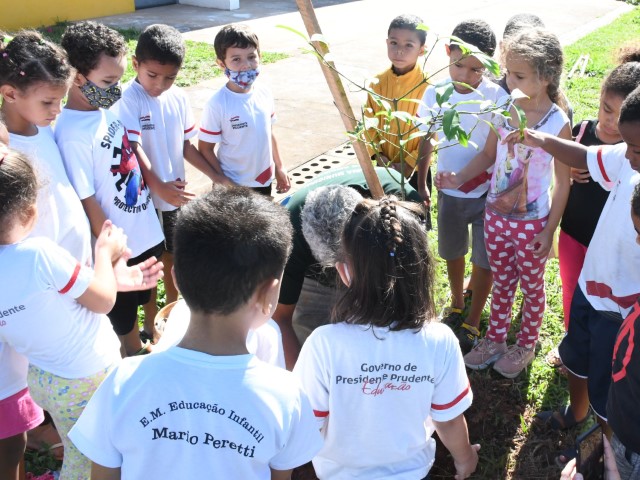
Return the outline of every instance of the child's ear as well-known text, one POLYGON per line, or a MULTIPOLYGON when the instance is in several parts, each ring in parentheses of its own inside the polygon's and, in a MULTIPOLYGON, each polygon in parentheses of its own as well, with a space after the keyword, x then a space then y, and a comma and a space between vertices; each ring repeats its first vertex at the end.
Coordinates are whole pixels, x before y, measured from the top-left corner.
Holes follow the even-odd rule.
POLYGON ((451 55, 451 51, 450 46, 449 44, 445 44, 445 48, 446 54, 449 58, 451 55))
POLYGON ((16 88, 8 84, 4 84, 0 86, 0 94, 6 102, 11 103, 15 102, 18 92, 16 88))
POLYGON ((174 285, 178 291, 179 292, 180 292, 180 288, 177 281, 175 273, 174 266, 172 266, 171 269, 171 275, 173 282, 174 285))
POLYGON ((134 70, 134 71, 138 72, 139 64, 139 63, 135 55, 133 55, 132 58, 132 66, 134 70))
POLYGON ((259 287, 257 301, 258 299, 258 306, 261 312, 266 316, 271 317, 277 305, 280 289, 280 279, 273 278, 267 280, 259 287))
POLYGON ((336 263, 335 267, 343 283, 348 287, 350 286, 351 282, 351 277, 348 265, 346 263, 340 262, 336 262, 336 263))
POLYGON ((223 61, 218 58, 216 58, 216 62, 219 67, 223 70, 227 69, 223 61))
POLYGON ((84 75, 77 71, 73 77, 72 85, 78 87, 82 87, 88 80, 84 75))
POLYGON ((420 46, 419 56, 423 56, 425 53, 426 49, 426 45, 424 44, 420 46))

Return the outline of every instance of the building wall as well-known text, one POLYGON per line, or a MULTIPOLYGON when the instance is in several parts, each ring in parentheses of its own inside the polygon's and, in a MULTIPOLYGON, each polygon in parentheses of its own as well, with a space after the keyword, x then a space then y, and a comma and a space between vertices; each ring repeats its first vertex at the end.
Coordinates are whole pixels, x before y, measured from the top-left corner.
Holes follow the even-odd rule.
POLYGON ((11 2, 11 8, 4 8, 0 17, 0 28, 7 30, 17 30, 21 28, 36 27, 54 24, 58 21, 71 21, 130 12, 135 11, 134 0, 110 0, 106 1, 86 0, 20 0, 11 2))

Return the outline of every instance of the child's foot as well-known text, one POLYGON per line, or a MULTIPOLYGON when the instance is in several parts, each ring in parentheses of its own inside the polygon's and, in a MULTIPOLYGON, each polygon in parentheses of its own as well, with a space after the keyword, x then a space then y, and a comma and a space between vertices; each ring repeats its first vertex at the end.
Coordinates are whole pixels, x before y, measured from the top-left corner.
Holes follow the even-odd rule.
POLYGON ((462 314, 465 318, 468 317, 471 306, 473 292, 469 289, 465 289, 463 292, 464 305, 462 314))
POLYGON ((522 347, 516 344, 509 347, 507 353, 500 358, 495 364, 493 368, 502 375, 507 378, 515 378, 529 365, 530 365, 535 357, 535 348, 528 348, 522 347))
POLYGON ((455 332, 460 328, 465 319, 463 313, 463 309, 452 307, 448 307, 443 313, 441 320, 441 322, 448 326, 455 332))
POLYGON ((461 350, 463 354, 466 354, 476 346, 479 340, 480 333, 478 329, 470 325, 465 322, 463 322, 460 327, 456 333, 456 337, 458 338, 460 345, 461 350))
POLYGON ((487 338, 483 338, 478 343, 471 351, 464 356, 464 362, 467 367, 474 370, 484 369, 500 359, 507 351, 506 342, 495 342, 487 338))

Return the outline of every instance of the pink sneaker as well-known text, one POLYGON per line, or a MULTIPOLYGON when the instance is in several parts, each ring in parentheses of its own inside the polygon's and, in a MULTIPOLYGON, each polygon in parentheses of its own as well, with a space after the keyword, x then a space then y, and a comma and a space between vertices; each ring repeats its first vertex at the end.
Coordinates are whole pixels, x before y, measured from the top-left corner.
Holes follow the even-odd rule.
POLYGON ((535 357, 535 349, 522 347, 516 344, 508 347, 508 352, 496 362, 493 368, 502 375, 507 378, 515 378, 529 365, 530 365, 535 357))
POLYGON ((487 338, 483 338, 478 343, 471 351, 464 356, 464 362, 467 367, 474 370, 484 369, 502 357, 507 351, 507 347, 505 342, 497 343, 487 338))

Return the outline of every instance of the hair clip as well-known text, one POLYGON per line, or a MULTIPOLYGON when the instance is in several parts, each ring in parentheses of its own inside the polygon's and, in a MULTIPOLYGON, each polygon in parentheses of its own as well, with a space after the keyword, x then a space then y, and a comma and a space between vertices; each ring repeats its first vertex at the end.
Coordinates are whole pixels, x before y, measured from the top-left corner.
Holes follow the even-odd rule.
POLYGON ((8 55, 5 51, 2 55, 3 58, 7 58, 8 56, 8 55))
POLYGON ((395 257, 395 252, 391 251, 389 255, 391 256, 389 257, 395 257))
POLYGON ((24 71, 20 71, 19 73, 21 76, 25 76, 25 72, 24 71))

